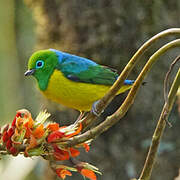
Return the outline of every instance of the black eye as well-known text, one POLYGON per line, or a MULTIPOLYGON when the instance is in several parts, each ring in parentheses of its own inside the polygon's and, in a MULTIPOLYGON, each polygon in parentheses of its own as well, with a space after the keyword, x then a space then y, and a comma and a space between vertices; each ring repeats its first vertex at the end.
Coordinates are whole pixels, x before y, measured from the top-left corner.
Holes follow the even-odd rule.
POLYGON ((39 59, 36 63, 36 68, 42 68, 44 65, 44 61, 40 60, 39 59))
POLYGON ((42 66, 42 62, 38 62, 37 65, 38 66, 42 66))

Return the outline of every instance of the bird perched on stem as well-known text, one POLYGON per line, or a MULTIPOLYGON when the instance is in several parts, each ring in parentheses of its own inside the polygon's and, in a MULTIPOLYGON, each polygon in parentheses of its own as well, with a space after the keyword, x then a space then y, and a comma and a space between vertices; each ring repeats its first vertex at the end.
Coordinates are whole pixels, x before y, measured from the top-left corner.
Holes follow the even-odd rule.
MULTIPOLYGON (((44 95, 49 99, 63 105, 80 111, 81 112, 90 111, 94 103, 102 98, 117 79, 119 75, 115 70, 105 66, 100 65, 88 59, 52 49, 46 50, 41 50, 34 53, 30 58, 28 64, 28 69, 25 73, 25 76, 33 75, 37 79, 38 86, 43 95, 44 95)), ((120 89, 117 94, 122 93, 131 88, 134 81, 132 80, 125 80, 124 85, 120 89)))

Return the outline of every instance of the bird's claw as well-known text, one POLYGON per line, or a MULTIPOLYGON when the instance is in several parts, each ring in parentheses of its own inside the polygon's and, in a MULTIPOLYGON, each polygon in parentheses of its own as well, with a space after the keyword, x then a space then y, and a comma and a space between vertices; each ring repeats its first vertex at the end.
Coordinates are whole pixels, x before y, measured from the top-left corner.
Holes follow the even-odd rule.
POLYGON ((86 112, 83 111, 81 112, 80 113, 74 124, 76 124, 82 122, 84 118, 84 116, 86 112))

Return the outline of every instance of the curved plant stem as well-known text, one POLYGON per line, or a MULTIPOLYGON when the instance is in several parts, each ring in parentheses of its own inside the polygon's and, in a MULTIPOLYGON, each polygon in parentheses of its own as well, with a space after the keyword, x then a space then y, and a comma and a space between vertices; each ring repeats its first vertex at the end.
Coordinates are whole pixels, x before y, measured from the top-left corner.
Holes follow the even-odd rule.
POLYGON ((133 103, 140 86, 143 81, 145 77, 148 73, 152 67, 153 64, 158 60, 160 56, 169 50, 176 47, 180 47, 180 39, 177 39, 167 44, 162 47, 152 55, 148 61, 139 75, 125 100, 118 110, 111 116, 107 117, 105 121, 101 123, 97 126, 90 130, 80 135, 75 137, 64 143, 65 146, 74 146, 74 145, 82 143, 90 139, 94 138, 102 133, 107 130, 120 120, 125 114, 133 103))
POLYGON ((152 138, 152 142, 146 159, 144 166, 139 179, 142 180, 149 180, 151 176, 152 170, 155 160, 159 144, 160 144, 160 140, 162 136, 166 125, 166 121, 170 113, 175 100, 176 95, 178 88, 180 85, 180 68, 175 78, 168 96, 168 101, 166 102, 165 103, 161 114, 159 120, 152 138))
MULTIPOLYGON (((170 35, 180 35, 180 28, 173 28, 161 32, 158 34, 154 36, 142 45, 130 60, 128 64, 127 64, 117 80, 105 96, 98 102, 96 106, 97 112, 101 113, 107 106, 112 100, 116 95, 116 94, 123 84, 125 80, 136 64, 139 62, 140 58, 149 47, 157 41, 170 35)), ((84 129, 88 126, 92 124, 96 119, 97 118, 93 113, 89 113, 86 117, 83 122, 83 125, 84 129)))
POLYGON ((165 77, 164 82, 164 99, 166 103, 168 100, 168 94, 169 88, 168 90, 169 84, 169 78, 170 74, 173 70, 174 67, 179 60, 180 62, 180 54, 171 64, 169 69, 165 77))

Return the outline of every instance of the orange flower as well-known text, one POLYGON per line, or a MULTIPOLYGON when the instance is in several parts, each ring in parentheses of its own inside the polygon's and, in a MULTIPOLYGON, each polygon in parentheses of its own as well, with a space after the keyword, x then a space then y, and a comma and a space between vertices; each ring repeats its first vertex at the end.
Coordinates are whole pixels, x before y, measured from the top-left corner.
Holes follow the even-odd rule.
POLYGON ((88 163, 84 162, 78 162, 75 166, 79 173, 88 178, 91 180, 96 180, 97 178, 96 179, 96 175, 95 173, 101 174, 101 172, 94 166, 88 163))
POLYGON ((52 168, 56 171, 56 173, 61 179, 65 179, 67 175, 68 176, 72 176, 71 171, 78 172, 82 175, 90 180, 96 180, 97 178, 95 173, 101 174, 98 169, 94 166, 85 162, 81 162, 73 158, 79 156, 80 152, 76 148, 84 148, 88 152, 90 148, 89 145, 91 140, 84 142, 86 143, 81 143, 72 147, 68 147, 64 146, 64 142, 68 141, 68 139, 73 137, 81 133, 82 129, 82 123, 75 123, 71 125, 59 127, 59 123, 50 123, 44 126, 45 120, 51 115, 45 111, 40 112, 38 116, 33 121, 31 114, 28 110, 23 109, 18 111, 11 125, 12 127, 6 126, 1 133, 0 129, 0 141, 6 149, 9 154, 16 156, 22 150, 21 146, 26 147, 24 151, 24 156, 28 157, 37 156, 51 156, 47 159, 53 160, 52 168), (75 167, 70 167, 58 164, 56 161, 70 160, 70 157, 72 163, 75 167))
POLYGON ((67 178, 66 177, 66 175, 71 176, 72 176, 72 173, 71 172, 67 170, 62 168, 58 168, 57 170, 56 168, 56 172, 59 177, 63 179, 67 178))
POLYGON ((27 125, 29 128, 33 128, 34 122, 34 120, 30 117, 29 119, 28 117, 27 125))
POLYGON ((77 150, 73 148, 70 148, 70 152, 72 157, 76 157, 79 156, 80 152, 77 150))
POLYGON ((90 147, 89 146, 87 143, 83 143, 83 147, 84 147, 86 152, 89 152, 90 147))
POLYGON ((17 111, 16 117, 15 118, 12 124, 12 127, 15 127, 19 132, 20 134, 22 130, 22 129, 26 129, 26 131, 25 138, 29 138, 31 133, 32 133, 32 129, 34 125, 34 121, 31 116, 31 114, 28 110, 24 109, 17 111))
POLYGON ((33 131, 33 134, 35 138, 40 139, 44 134, 45 133, 44 126, 45 125, 41 124, 33 131))
MULTIPOLYGON (((31 114, 28 110, 24 109, 20 110, 18 110, 16 116, 17 119, 21 119, 18 121, 21 122, 27 127, 32 128, 34 124, 34 120, 32 118, 31 114)), ((19 124, 15 125, 18 126, 18 125, 19 124)), ((18 123, 17 121, 16 123, 18 123)))
POLYGON ((51 131, 55 131, 59 130, 59 124, 57 123, 52 123, 48 125, 47 128, 48 129, 51 131))
POLYGON ((92 170, 86 169, 81 169, 80 172, 82 175, 90 179, 91 180, 96 180, 97 179, 95 174, 92 170))

